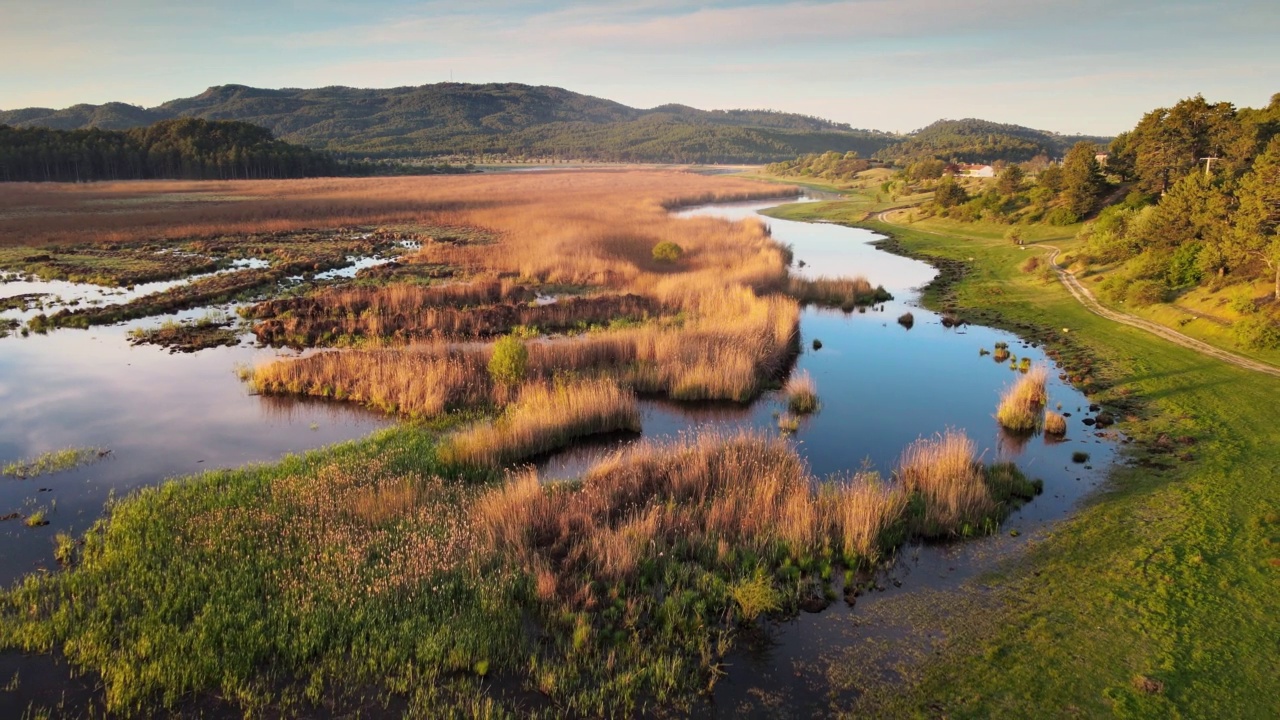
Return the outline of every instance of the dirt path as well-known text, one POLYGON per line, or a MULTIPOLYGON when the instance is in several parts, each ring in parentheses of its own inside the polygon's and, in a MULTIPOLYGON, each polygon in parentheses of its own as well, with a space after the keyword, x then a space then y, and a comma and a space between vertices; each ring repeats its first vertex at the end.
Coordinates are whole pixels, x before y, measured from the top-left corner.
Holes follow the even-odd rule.
POLYGON ((1109 309, 1100 304, 1091 292, 1069 271, 1058 264, 1057 259, 1062 250, 1052 245, 1042 244, 1038 246, 1053 250, 1048 259, 1062 283, 1075 298, 1090 311, 1109 320, 1144 330, 1176 344, 1214 358, 1246 369, 1280 377, 1280 368, 1244 357, 1190 337, 1161 324, 1109 309))
MULTIPOLYGON (((1053 250, 1048 260, 1059 279, 1068 290, 1086 309, 1109 320, 1146 331, 1181 346, 1242 368, 1274 376, 1280 378, 1280 367, 1247 358, 1188 336, 1163 325, 1104 307, 1084 285, 1069 271, 1057 263, 1057 258, 1061 252, 1060 248, 1049 244, 1039 243, 1027 247, 1041 247, 1053 250)), ((877 214, 878 219, 886 224, 895 225, 888 217, 889 213, 902 208, 893 208, 877 214)), ((918 229, 915 231, 944 236, 940 233, 918 229)))

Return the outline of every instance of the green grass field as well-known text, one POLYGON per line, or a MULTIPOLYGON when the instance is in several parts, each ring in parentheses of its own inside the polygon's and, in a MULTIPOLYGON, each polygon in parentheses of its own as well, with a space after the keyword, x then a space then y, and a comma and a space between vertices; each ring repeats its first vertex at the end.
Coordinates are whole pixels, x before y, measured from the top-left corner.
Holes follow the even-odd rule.
MULTIPOLYGON (((962 238, 870 221, 864 225, 893 235, 907 252, 966 262, 967 271, 948 293, 934 289, 925 298, 932 305, 952 304, 989 322, 1072 342, 1073 350, 1095 358, 1101 401, 1131 408, 1120 428, 1134 439, 1108 486, 1025 557, 992 579, 997 589, 970 614, 949 617, 950 638, 940 654, 927 661, 908 690, 876 694, 876 714, 963 717, 1275 717, 1280 714, 1280 428, 1280 380, 1217 362, 1133 328, 1118 325, 1085 311, 1060 285, 1019 269, 1029 253, 978 227, 962 238)), ((836 204, 805 206, 809 219, 836 219, 851 211, 836 204)), ((943 232, 943 224, 930 222, 926 229, 943 232)))

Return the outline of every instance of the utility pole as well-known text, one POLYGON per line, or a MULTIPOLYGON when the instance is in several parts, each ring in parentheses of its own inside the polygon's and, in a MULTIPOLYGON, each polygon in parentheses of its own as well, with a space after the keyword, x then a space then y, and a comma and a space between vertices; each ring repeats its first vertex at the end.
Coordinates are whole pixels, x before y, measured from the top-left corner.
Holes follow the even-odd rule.
POLYGON ((1206 161, 1205 176, 1207 179, 1210 173, 1210 169, 1213 161, 1221 159, 1217 157, 1212 156, 1210 157, 1204 157, 1199 160, 1206 161))

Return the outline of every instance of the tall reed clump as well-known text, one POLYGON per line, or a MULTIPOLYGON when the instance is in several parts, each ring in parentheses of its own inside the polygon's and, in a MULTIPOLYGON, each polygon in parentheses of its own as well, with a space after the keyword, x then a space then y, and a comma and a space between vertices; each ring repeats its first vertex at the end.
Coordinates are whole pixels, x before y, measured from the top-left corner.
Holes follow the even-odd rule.
POLYGON ((816 387, 816 383, 806 370, 793 375, 786 383, 783 390, 786 397, 790 412, 797 415, 803 415, 815 412, 820 407, 816 387))
POLYGON ((1050 411, 1046 411, 1044 419, 1044 431, 1046 435, 1056 436, 1060 437, 1065 435, 1067 431, 1067 423, 1064 416, 1056 412, 1050 411))
POLYGON ((499 465, 559 448, 578 438, 594 434, 622 430, 640 431, 640 418, 634 395, 610 380, 591 380, 570 384, 564 383, 550 384, 538 382, 523 386, 516 401, 493 423, 483 422, 456 433, 446 441, 440 451, 442 459, 452 463, 499 465))
POLYGON ((1014 432, 1033 432, 1040 424, 1042 411, 1047 401, 1046 384, 1048 375, 1046 368, 1042 366, 1033 369, 1023 375, 1010 387, 1002 395, 996 416, 999 423, 1005 428, 1014 432))
POLYGON ((884 551, 897 544, 901 536, 889 537, 893 528, 901 523, 908 509, 909 494, 902 486, 886 483, 875 472, 861 472, 846 480, 831 480, 820 491, 818 501, 822 515, 830 525, 836 546, 847 564, 864 563, 870 565, 878 562, 884 551))
POLYGON ((692 560, 707 569, 751 573, 760 561, 775 563, 784 558, 810 558, 836 552, 850 565, 874 562, 904 537, 891 531, 900 527, 909 503, 906 489, 883 483, 873 472, 817 483, 793 448, 784 440, 755 433, 725 434, 711 431, 669 443, 642 443, 604 458, 576 485, 543 485, 532 471, 517 474, 502 487, 490 491, 478 502, 474 523, 496 556, 516 563, 534 579, 543 598, 573 599, 584 575, 606 582, 625 582, 662 572, 661 565, 692 560))
POLYGON ((899 462, 896 473, 897 480, 906 490, 921 499, 915 519, 915 532, 925 537, 935 537, 972 534, 997 513, 997 505, 984 479, 983 468, 975 454, 975 443, 960 431, 948 430, 944 434, 931 438, 918 440, 907 448, 899 462))

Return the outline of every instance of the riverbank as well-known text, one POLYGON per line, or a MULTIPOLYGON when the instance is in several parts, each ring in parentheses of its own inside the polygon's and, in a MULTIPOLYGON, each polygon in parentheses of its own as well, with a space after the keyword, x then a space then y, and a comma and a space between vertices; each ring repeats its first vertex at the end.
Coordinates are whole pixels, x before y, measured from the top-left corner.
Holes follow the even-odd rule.
MULTIPOLYGON (((995 587, 980 602, 950 601, 965 611, 941 613, 948 640, 914 673, 908 686, 866 696, 877 714, 1029 717, 1057 709, 1060 715, 1148 717, 1271 717, 1280 711, 1280 662, 1276 644, 1280 629, 1280 437, 1274 414, 1280 403, 1280 383, 1274 378, 1234 367, 1089 313, 1059 284, 1022 270, 1029 253, 999 238, 950 238, 872 220, 858 224, 892 236, 897 251, 937 261, 946 278, 924 294, 925 305, 970 314, 1054 344, 1069 342, 1065 350, 1092 367, 1096 400, 1125 410, 1121 428, 1134 439, 1124 465, 1113 470, 1108 486, 1022 559, 986 581, 995 587)), ((852 212, 850 207, 812 205, 801 209, 812 221, 852 212)))

